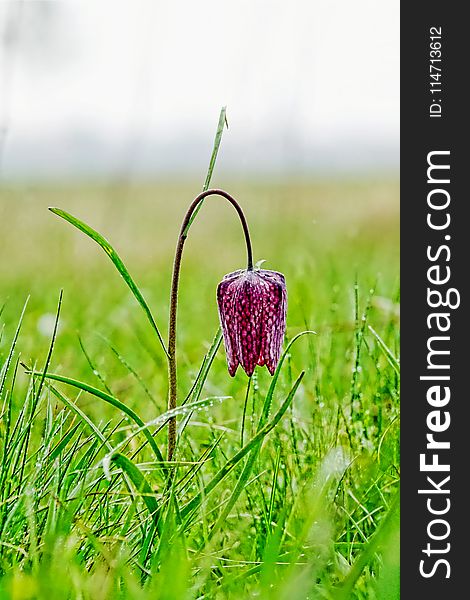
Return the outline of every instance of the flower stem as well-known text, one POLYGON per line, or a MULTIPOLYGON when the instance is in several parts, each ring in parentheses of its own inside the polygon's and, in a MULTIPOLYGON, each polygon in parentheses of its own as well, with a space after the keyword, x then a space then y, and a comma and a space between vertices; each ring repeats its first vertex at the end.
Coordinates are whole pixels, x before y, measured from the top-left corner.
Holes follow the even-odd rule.
MULTIPOLYGON (((169 326, 168 353, 169 385, 168 410, 175 409, 177 405, 177 374, 176 351, 176 334, 179 279, 184 245, 186 240, 193 213, 200 205, 207 196, 216 195, 223 197, 233 205, 238 214, 244 232, 247 251, 247 270, 253 270, 253 262, 252 249, 249 231, 245 216, 238 202, 228 193, 220 189, 208 189, 197 196, 188 209, 182 224, 176 248, 174 261, 170 301, 169 326)), ((176 444, 176 418, 171 418, 169 422, 168 435, 168 461, 172 460, 176 444)))

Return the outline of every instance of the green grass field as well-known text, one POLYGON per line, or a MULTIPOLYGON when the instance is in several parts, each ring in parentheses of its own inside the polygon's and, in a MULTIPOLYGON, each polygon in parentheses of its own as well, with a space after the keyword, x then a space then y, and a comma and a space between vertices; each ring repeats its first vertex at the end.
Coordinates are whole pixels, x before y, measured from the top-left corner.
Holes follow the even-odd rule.
POLYGON ((147 429, 137 425, 155 420, 167 410, 167 367, 165 355, 141 307, 102 249, 85 235, 47 210, 48 205, 61 207, 95 228, 114 245, 148 303, 165 340, 172 262, 179 227, 187 205, 200 190, 200 181, 104 185, 4 186, 0 194, 0 368, 0 597, 16 600, 195 599, 254 598, 280 599, 394 599, 399 597, 398 493, 399 489, 399 319, 398 180, 390 178, 268 182, 225 181, 215 176, 211 184, 231 192, 244 208, 250 227, 256 261, 266 259, 265 268, 284 272, 289 290, 286 344, 304 330, 316 330, 294 341, 274 381, 265 369, 257 369, 251 383, 240 368, 233 380, 227 373, 224 348, 211 345, 218 328, 215 289, 224 274, 246 265, 242 233, 233 208, 220 198, 208 198, 191 229, 183 258, 178 331, 178 400, 200 403, 177 418, 180 431, 176 459, 171 468, 160 458, 166 454, 166 428, 159 420, 147 429), (53 355, 47 360, 61 288, 64 294, 53 355), (15 347, 11 350, 26 297, 30 296, 15 347), (40 377, 45 367, 47 371, 73 382, 40 377))

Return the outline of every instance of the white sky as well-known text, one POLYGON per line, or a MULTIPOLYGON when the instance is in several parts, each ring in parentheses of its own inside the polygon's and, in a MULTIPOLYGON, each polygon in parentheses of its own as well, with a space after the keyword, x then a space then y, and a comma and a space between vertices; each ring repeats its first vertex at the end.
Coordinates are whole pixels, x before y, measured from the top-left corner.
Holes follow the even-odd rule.
MULTIPOLYGON (((333 162, 354 167, 359 155, 373 164, 380 151, 392 165, 398 165, 399 113, 399 0, 196 0, 192 1, 132 0, 108 1, 68 0, 53 2, 25 1, 18 20, 16 48, 0 52, 0 119, 7 122, 9 131, 3 159, 5 173, 17 171, 22 162, 30 169, 50 169, 54 156, 59 169, 73 170, 87 154, 110 152, 111 163, 125 156, 125 148, 137 144, 144 165, 159 170, 150 155, 152 149, 168 147, 176 168, 185 168, 184 155, 191 162, 201 140, 211 144, 220 106, 227 104, 230 132, 224 143, 251 157, 263 167, 286 162, 314 165, 316 158, 303 155, 323 149, 333 162), (37 19, 38 5, 48 5, 47 19, 37 19), (49 148, 35 163, 38 145, 49 148)), ((0 26, 3 31, 18 2, 0 2, 0 26)), ((236 156, 229 153, 230 165, 236 170, 236 156)), ((206 163, 207 147, 201 148, 206 163)))

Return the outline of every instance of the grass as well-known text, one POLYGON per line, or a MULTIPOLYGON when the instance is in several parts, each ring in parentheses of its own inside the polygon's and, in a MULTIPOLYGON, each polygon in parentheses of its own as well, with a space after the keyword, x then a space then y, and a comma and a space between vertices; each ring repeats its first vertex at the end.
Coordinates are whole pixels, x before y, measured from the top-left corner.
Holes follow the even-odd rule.
POLYGON ((178 414, 179 439, 173 478, 165 461, 166 357, 147 315, 97 244, 47 211, 49 205, 61 206, 103 234, 120 254, 165 340, 172 253, 184 209, 201 188, 195 182, 125 183, 112 187, 94 183, 5 187, 0 192, 0 233, 2 241, 0 305, 3 328, 0 345, 0 599, 221 599, 225 598, 314 599, 390 599, 399 597, 398 526, 399 453, 398 182, 385 178, 370 179, 265 182, 211 181, 233 193, 247 212, 256 260, 267 259, 266 267, 284 272, 289 292, 287 341, 292 343, 274 378, 259 368, 250 382, 241 370, 232 380, 228 375, 218 329, 215 289, 224 274, 245 264, 243 239, 236 218, 221 199, 208 198, 191 228, 183 264, 178 330, 179 402, 188 401, 178 414), (60 289, 63 293, 56 337, 53 332, 60 289))

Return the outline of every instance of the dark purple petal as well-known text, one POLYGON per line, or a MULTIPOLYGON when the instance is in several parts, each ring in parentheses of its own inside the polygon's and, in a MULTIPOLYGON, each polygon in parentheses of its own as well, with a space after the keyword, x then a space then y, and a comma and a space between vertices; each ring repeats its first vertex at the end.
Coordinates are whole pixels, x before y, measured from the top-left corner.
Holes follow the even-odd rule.
POLYGON ((225 279, 218 285, 217 294, 220 321, 222 329, 227 359, 229 374, 233 377, 237 369, 239 363, 238 356, 236 352, 235 329, 235 324, 233 316, 233 308, 234 296, 230 292, 231 281, 225 279))
POLYGON ((235 334, 236 344, 239 361, 248 376, 252 375, 260 354, 261 345, 262 315, 264 303, 264 297, 258 281, 253 272, 249 272, 239 283, 235 292, 234 309, 235 323, 236 321, 235 334))
POLYGON ((263 271, 259 276, 267 282, 267 291, 264 297, 264 306, 262 326, 262 345, 258 364, 262 366, 265 364, 272 376, 279 361, 286 325, 287 294, 284 276, 276 272, 263 271))
POLYGON ((252 375, 256 365, 267 365, 269 372, 273 374, 278 363, 285 331, 287 296, 284 276, 278 272, 263 270, 237 271, 226 275, 218 287, 217 294, 220 320, 224 337, 229 373, 233 376, 240 363, 248 376, 252 375))

